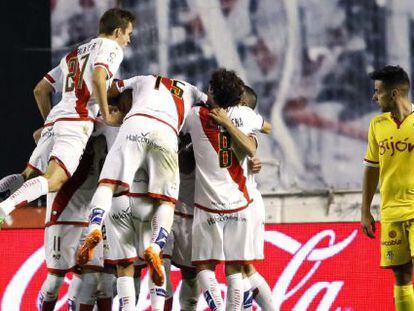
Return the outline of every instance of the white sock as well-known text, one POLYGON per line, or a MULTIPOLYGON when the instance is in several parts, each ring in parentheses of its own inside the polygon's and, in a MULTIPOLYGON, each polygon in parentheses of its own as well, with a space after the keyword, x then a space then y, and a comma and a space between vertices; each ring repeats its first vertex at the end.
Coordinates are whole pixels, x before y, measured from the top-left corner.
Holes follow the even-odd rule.
POLYGON ((76 309, 76 305, 79 295, 81 288, 82 283, 82 279, 79 275, 75 274, 73 274, 73 276, 69 286, 68 293, 68 310, 73 311, 77 310, 76 309))
POLYGON ((226 311, 235 311, 242 310, 243 304, 243 297, 244 289, 243 278, 241 273, 237 273, 235 274, 229 275, 226 277, 228 286, 226 304, 226 311))
POLYGON ((135 296, 134 281, 133 277, 124 276, 122 277, 118 277, 117 282, 117 289, 119 300, 120 311, 134 311, 135 309, 135 296))
POLYGON ((78 303, 84 305, 94 305, 96 301, 96 296, 98 283, 100 275, 100 273, 98 272, 95 272, 91 273, 84 273, 82 277, 83 281, 82 282, 81 288, 78 300, 78 303))
POLYGON ((169 204, 165 203, 158 206, 155 212, 151 222, 152 228, 151 246, 153 247, 155 251, 159 253, 159 252, 165 245, 169 235, 173 223, 174 217, 174 207, 169 204))
POLYGON ((243 280, 244 289, 243 300, 243 310, 251 311, 252 310, 253 298, 252 290, 250 282, 247 276, 243 280))
POLYGON ((42 306, 44 302, 52 302, 57 300, 58 295, 59 291, 64 279, 64 277, 56 276, 58 275, 48 274, 47 277, 43 283, 38 297, 38 306, 39 310, 42 310, 42 306))
POLYGON ((256 302, 263 310, 270 311, 276 310, 277 309, 273 306, 275 305, 273 301, 272 292, 269 286, 264 278, 257 272, 255 273, 249 277, 250 285, 251 283, 253 293, 253 297, 256 302))
POLYGON ((97 299, 113 298, 113 290, 114 282, 116 282, 116 278, 113 274, 109 273, 106 273, 102 272, 100 276, 100 278, 98 282, 97 293, 97 299))
POLYGON ((0 207, 6 215, 9 215, 13 210, 30 202, 48 193, 48 182, 46 178, 42 176, 37 177, 29 180, 23 183, 23 185, 7 199, 1 203, 0 202, 0 207))
POLYGON ((216 279, 214 271, 208 270, 202 270, 197 275, 197 279, 203 292, 203 295, 210 309, 217 311, 222 311, 224 303, 222 298, 221 293, 217 279, 216 279))
POLYGON ((98 187, 92 199, 90 204, 89 227, 89 233, 94 230, 97 229, 101 230, 103 221, 108 211, 110 210, 112 202, 113 193, 112 189, 106 186, 98 186, 98 187))
POLYGON ((197 278, 192 278, 194 279, 182 279, 181 288, 179 294, 179 299, 180 305, 182 310, 191 311, 196 311, 199 295, 199 288, 197 280, 197 278))
POLYGON ((0 180, 0 200, 3 200, 7 198, 10 194, 14 192, 19 188, 21 187, 24 182, 24 177, 20 174, 12 174, 14 175, 9 175, 5 177, 0 180))
POLYGON ((136 300, 135 301, 135 305, 138 305, 139 297, 140 293, 141 281, 141 277, 139 276, 135 277, 134 276, 134 280, 135 296, 136 300))
MULTIPOLYGON (((166 282, 164 282, 162 286, 156 286, 152 281, 150 277, 149 279, 149 288, 150 292, 151 306, 153 311, 162 311, 164 310, 165 300, 167 296, 166 286, 166 282)), ((164 277, 165 277, 165 270, 164 265, 162 268, 164 277)))

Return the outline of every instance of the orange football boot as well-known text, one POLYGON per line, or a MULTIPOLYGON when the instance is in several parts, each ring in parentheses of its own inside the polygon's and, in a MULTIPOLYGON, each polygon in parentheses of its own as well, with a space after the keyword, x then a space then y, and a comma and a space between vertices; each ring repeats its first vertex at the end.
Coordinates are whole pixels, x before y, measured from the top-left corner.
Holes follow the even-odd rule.
POLYGON ((79 265, 84 265, 89 261, 92 259, 94 253, 94 249, 97 245, 102 239, 102 231, 98 229, 95 229, 87 235, 84 241, 78 250, 76 256, 76 260, 79 265))
POLYGON ((150 245, 144 252, 144 259, 148 265, 151 279, 157 286, 162 286, 165 280, 162 268, 162 264, 163 264, 162 260, 159 255, 154 250, 150 245))

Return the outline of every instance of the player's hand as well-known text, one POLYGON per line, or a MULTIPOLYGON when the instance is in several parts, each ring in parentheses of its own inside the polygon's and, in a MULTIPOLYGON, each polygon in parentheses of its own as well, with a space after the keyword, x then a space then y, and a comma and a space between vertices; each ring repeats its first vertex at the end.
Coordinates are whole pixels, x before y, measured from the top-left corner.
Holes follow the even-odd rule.
POLYGON ((254 174, 255 174, 259 173, 262 167, 262 164, 259 158, 255 157, 251 158, 250 158, 248 162, 250 172, 254 174))
POLYGON ((229 118, 225 109, 218 107, 211 109, 209 113, 209 116, 213 118, 213 119, 217 124, 222 126, 225 127, 232 123, 231 119, 229 118))
POLYGON ((35 131, 34 130, 33 137, 33 138, 36 144, 37 144, 41 137, 41 132, 42 134, 43 127, 40 128, 35 131))
POLYGON ((370 212, 367 215, 363 214, 361 216, 361 228, 364 234, 368 236, 370 238, 375 238, 375 233, 376 229, 375 224, 375 220, 370 212))
POLYGON ((122 124, 123 118, 126 116, 116 107, 111 107, 110 106, 109 111, 110 112, 106 119, 104 119, 105 123, 110 126, 119 126, 122 124))

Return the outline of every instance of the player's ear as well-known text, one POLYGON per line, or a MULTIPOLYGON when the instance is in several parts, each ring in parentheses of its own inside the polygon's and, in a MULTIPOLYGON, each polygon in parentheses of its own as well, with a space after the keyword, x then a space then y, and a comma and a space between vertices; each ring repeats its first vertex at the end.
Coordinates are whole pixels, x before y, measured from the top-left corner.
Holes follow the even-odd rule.
POLYGON ((120 28, 116 28, 114 31, 115 38, 118 38, 120 35, 120 28))

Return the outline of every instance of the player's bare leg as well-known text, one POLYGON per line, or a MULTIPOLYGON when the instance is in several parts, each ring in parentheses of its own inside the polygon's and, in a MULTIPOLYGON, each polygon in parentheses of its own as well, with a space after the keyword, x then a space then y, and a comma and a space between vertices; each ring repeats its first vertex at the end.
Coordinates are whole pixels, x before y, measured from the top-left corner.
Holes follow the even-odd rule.
POLYGON ((25 205, 30 202, 49 192, 55 192, 59 190, 63 184, 67 181, 69 177, 65 171, 56 160, 50 160, 46 173, 42 176, 38 176, 28 180, 6 200, 0 203, 0 222, 15 209, 25 205))
POLYGON ((205 299, 210 309, 220 311, 224 310, 224 304, 218 282, 215 275, 215 271, 216 265, 213 263, 208 263, 206 264, 201 264, 197 265, 198 274, 197 275, 197 279, 199 283, 205 299))
POLYGON ((242 272, 243 270, 243 266, 239 264, 225 264, 225 272, 227 281, 228 291, 227 289, 226 308, 227 311, 236 310, 242 310, 243 304, 243 298, 244 288, 242 272))
POLYGON ((160 253, 167 241, 173 223, 175 203, 159 200, 156 204, 155 208, 156 210, 152 219, 151 226, 152 224, 152 234, 150 246, 144 251, 144 258, 148 265, 152 281, 158 286, 162 286, 165 281, 160 253))
POLYGON ((92 259, 93 255, 94 249, 102 239, 102 224, 107 212, 109 211, 111 206, 113 194, 116 190, 118 186, 113 184, 105 183, 101 183, 98 187, 91 201, 90 206, 89 225, 88 234, 82 244, 79 248, 77 252, 76 258, 79 265, 85 265, 88 261, 92 259))
POLYGON ((134 272, 135 268, 133 263, 123 263, 117 265, 117 276, 118 274, 117 283, 117 289, 119 300, 119 304, 122 310, 131 311, 135 310, 135 304, 136 298, 134 280, 134 272))
POLYGON ((414 297, 412 281, 412 275, 413 263, 408 264, 394 267, 392 269, 394 273, 396 283, 394 287, 394 293, 395 307, 397 311, 403 311, 414 310, 414 297))

